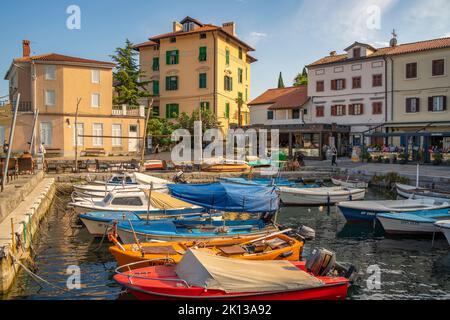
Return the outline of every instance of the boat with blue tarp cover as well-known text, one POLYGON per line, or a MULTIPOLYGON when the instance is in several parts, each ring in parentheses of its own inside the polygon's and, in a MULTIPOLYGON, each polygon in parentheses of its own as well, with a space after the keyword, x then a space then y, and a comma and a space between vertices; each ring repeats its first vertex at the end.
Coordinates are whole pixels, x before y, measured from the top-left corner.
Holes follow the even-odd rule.
POLYGON ((285 186, 303 188, 319 188, 320 186, 316 184, 306 184, 302 181, 290 181, 286 179, 280 178, 275 178, 271 179, 267 178, 257 178, 253 179, 247 178, 238 178, 227 177, 223 178, 219 178, 219 180, 226 182, 245 185, 251 185, 274 186, 285 186))

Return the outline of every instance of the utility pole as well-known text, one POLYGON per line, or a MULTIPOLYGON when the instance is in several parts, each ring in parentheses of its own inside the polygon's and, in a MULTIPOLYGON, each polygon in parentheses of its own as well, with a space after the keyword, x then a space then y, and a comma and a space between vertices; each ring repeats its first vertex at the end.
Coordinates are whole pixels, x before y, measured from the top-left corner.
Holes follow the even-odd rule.
POLYGON ((77 101, 75 117, 75 158, 75 173, 78 173, 78 122, 79 106, 81 102, 82 99, 78 97, 77 101))
POLYGON ((148 106, 147 111, 146 119, 144 124, 144 128, 142 140, 141 157, 141 165, 143 168, 144 164, 145 148, 145 143, 148 131, 148 123, 152 114, 152 110, 154 101, 152 98, 148 106))
POLYGON ((6 180, 8 172, 9 161, 11 156, 14 139, 14 135, 18 111, 21 95, 19 92, 16 102, 12 121, 10 134, 9 141, 9 146, 6 159, 5 159, 3 176, 2 181, 2 187, 1 189, 3 190, 6 184, 6 180))

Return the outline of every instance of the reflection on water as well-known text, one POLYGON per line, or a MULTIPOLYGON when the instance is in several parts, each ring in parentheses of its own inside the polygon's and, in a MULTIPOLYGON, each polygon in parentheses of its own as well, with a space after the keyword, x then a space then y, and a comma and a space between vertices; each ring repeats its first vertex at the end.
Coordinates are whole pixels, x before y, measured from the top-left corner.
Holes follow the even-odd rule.
MULTIPOLYGON (((279 217, 280 223, 293 228, 304 225, 314 228, 317 236, 315 240, 307 243, 305 249, 305 256, 309 255, 314 247, 323 247, 336 251, 339 261, 354 263, 359 268, 360 276, 355 285, 350 288, 349 299, 450 299, 450 252, 445 240, 437 239, 432 250, 430 239, 385 239, 382 228, 377 224, 375 227, 369 223, 348 224, 336 208, 331 208, 328 213, 327 208, 301 208, 289 207, 283 209, 279 217), (367 267, 377 264, 381 270, 381 290, 367 290, 366 281, 370 275, 366 273, 367 267)), ((56 209, 42 225, 42 234, 36 246, 36 263, 38 267, 38 274, 58 286, 65 287, 67 278, 67 266, 76 265, 81 268, 82 289, 78 291, 64 292, 36 284, 27 274, 21 273, 10 295, 5 298, 16 299, 131 299, 130 295, 122 293, 122 289, 113 282, 112 277, 116 264, 108 251, 108 244, 100 245, 100 241, 92 239, 85 229, 79 224, 77 217, 56 209)), ((384 199, 385 195, 372 190, 368 195, 368 199, 384 199)))

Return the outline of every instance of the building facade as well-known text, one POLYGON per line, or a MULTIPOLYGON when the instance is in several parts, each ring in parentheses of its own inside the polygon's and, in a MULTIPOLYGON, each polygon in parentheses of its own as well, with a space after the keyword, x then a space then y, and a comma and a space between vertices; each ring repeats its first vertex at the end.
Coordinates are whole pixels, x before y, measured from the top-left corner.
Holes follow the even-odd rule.
POLYGON ((180 22, 174 22, 172 32, 165 34, 151 37, 149 41, 135 46, 140 54, 140 65, 143 72, 143 80, 149 82, 148 89, 154 97, 153 116, 171 119, 177 118, 183 112, 189 114, 201 108, 207 108, 215 113, 225 133, 231 124, 242 125, 249 124, 249 114, 247 104, 250 96, 251 84, 251 64, 257 60, 248 54, 255 50, 237 37, 234 22, 224 23, 221 27, 209 24, 204 24, 193 18, 187 17, 180 22), (238 97, 242 102, 241 109, 237 101, 238 97))
MULTIPOLYGON (((74 156, 76 147, 81 151, 88 148, 96 148, 103 149, 106 154, 125 154, 138 152, 141 146, 139 138, 143 135, 145 116, 144 106, 138 109, 131 109, 126 107, 114 108, 112 102, 113 88, 112 71, 114 64, 106 62, 66 56, 54 53, 35 56, 30 56, 30 51, 29 41, 23 41, 23 56, 13 60, 12 64, 5 77, 9 81, 10 101, 14 104, 20 92, 20 101, 14 143, 12 147, 14 152, 35 151, 38 145, 43 143, 49 153, 62 156, 74 156), (75 120, 78 108, 78 129, 75 129, 75 120), (33 135, 34 122, 35 130, 33 135)), ((9 136, 9 126, 0 131, 5 132, 4 136, 9 136)))

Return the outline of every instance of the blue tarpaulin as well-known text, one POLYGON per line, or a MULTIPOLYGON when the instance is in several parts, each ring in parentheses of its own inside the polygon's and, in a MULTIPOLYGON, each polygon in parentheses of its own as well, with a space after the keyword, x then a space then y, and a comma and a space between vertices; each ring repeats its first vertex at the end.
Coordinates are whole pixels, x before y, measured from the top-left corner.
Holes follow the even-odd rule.
POLYGON ((168 185, 171 195, 187 202, 210 209, 228 212, 263 213, 273 213, 279 210, 279 199, 275 186, 241 185, 223 182, 218 182, 220 183, 195 185, 187 184, 168 185))

